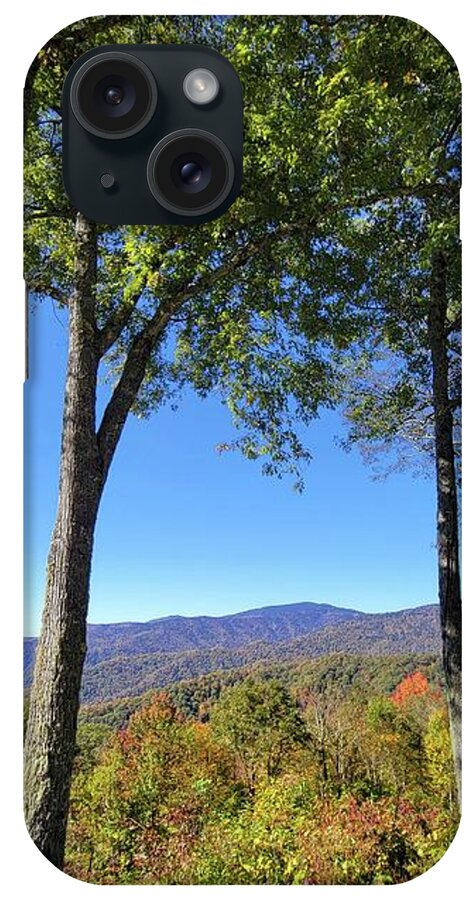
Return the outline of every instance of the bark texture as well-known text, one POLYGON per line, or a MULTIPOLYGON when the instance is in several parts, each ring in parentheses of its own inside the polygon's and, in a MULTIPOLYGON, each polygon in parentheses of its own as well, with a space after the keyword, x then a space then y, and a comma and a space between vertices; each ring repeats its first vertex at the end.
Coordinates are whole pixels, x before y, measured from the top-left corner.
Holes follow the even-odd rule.
POLYGON ((444 667, 450 716, 450 725, 459 805, 461 805, 461 679, 462 651, 461 643, 462 625, 458 522, 458 501, 453 434, 453 419, 449 385, 447 334, 448 295, 447 290, 447 263, 443 251, 438 251, 433 254, 428 329, 432 364, 437 490, 437 538, 439 581, 439 595, 444 667))
POLYGON ((75 285, 69 304, 69 349, 63 422, 58 509, 48 559, 46 592, 41 633, 38 645, 25 747, 25 819, 31 837, 43 854, 56 866, 61 868, 63 863, 68 804, 74 753, 80 685, 86 648, 86 623, 94 529, 104 481, 95 430, 96 387, 98 363, 94 292, 96 276, 96 243, 94 226, 79 214, 76 221, 76 260, 75 285))

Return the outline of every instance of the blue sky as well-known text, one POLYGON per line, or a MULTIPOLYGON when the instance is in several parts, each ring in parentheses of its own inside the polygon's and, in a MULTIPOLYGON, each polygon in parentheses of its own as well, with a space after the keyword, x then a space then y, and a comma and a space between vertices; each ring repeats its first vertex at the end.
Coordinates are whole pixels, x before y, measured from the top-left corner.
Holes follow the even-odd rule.
MULTIPOLYGON (((347 455, 334 442, 340 426, 338 414, 327 414, 307 431, 307 442, 315 457, 307 471, 304 495, 293 492, 291 479, 278 480, 262 476, 259 464, 234 453, 217 454, 215 444, 233 437, 228 411, 218 400, 199 400, 190 392, 175 412, 164 408, 146 422, 130 418, 112 466, 99 515, 94 554, 89 621, 100 622, 150 619, 171 614, 218 615, 270 604, 303 601, 327 602, 373 612, 399 609, 436 601, 436 562, 434 544, 434 489, 431 480, 416 479, 410 474, 399 474, 376 482, 356 451, 347 455)), ((56 507, 59 447, 67 336, 66 323, 46 300, 30 318, 30 376, 26 391, 25 516, 26 553, 25 634, 36 634, 39 628, 46 558, 56 507)))

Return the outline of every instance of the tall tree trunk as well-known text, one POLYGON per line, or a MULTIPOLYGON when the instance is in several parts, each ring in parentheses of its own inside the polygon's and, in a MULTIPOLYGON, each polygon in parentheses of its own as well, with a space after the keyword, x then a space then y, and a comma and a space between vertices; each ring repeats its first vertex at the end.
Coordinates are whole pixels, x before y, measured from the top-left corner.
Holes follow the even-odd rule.
POLYGON ((447 265, 444 252, 438 251, 433 254, 430 293, 428 330, 432 364, 433 398, 435 421, 435 437, 437 492, 437 536, 439 579, 439 595, 444 667, 449 708, 451 735, 459 806, 461 806, 461 632, 462 625, 458 527, 458 504, 453 435, 453 418, 449 393, 447 331, 447 265))
POLYGON ((96 278, 96 239, 94 226, 78 213, 75 232, 76 248, 75 286, 69 304, 69 349, 63 423, 58 510, 48 559, 46 593, 41 633, 38 644, 25 747, 25 819, 30 835, 43 854, 58 868, 63 865, 69 794, 73 764, 80 685, 86 648, 86 624, 94 530, 104 479, 97 442, 95 424, 96 391, 98 360, 94 293, 96 278))

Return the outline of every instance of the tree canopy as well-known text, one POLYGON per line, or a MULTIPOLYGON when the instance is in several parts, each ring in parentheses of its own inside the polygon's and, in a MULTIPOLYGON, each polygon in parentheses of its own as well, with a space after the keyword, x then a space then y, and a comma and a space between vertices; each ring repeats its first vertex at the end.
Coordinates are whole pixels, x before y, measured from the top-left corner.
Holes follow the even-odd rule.
MULTIPOLYGON (((459 90, 456 69, 446 50, 426 31, 408 20, 388 17, 237 17, 222 20, 191 17, 88 19, 56 37, 37 59, 27 141, 26 198, 27 214, 26 275, 33 292, 65 304, 74 280, 74 213, 64 195, 61 180, 61 123, 58 99, 66 70, 83 49, 109 42, 132 43, 138 40, 208 43, 223 52, 235 66, 243 82, 245 99, 245 168, 242 194, 223 218, 198 228, 97 227, 96 318, 101 356, 113 390, 120 382, 131 347, 150 349, 140 387, 134 383, 133 411, 144 416, 191 383, 201 395, 217 390, 229 406, 241 433, 236 444, 250 456, 264 456, 268 472, 279 472, 308 456, 295 430, 296 417, 308 421, 340 398, 343 357, 359 346, 358 379, 346 382, 351 439, 407 435, 409 419, 421 421, 428 409, 428 355, 423 326, 428 268, 432 247, 444 244, 455 257, 453 319, 457 328, 457 229, 459 90), (391 377, 382 383, 383 364, 374 368, 375 353, 391 356, 391 377)), ((421 446, 428 447, 427 431, 420 424, 421 446)))

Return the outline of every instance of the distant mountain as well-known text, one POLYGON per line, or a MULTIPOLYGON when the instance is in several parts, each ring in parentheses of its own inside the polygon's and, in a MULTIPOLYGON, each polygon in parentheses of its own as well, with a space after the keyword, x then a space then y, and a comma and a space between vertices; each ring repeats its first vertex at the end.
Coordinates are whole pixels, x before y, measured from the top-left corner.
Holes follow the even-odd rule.
MULTIPOLYGON (((285 661, 297 659, 311 659, 331 653, 374 655, 389 655, 405 653, 440 653, 438 606, 427 606, 386 614, 366 614, 322 604, 304 603, 258 609, 223 617, 170 617, 143 624, 127 623, 118 625, 88 626, 89 649, 83 680, 82 695, 85 702, 137 695, 173 682, 198 677, 214 671, 253 665, 258 662, 285 661), (167 650, 149 649, 162 643, 167 632, 171 637, 167 650), (193 649, 189 649, 191 636, 194 631, 197 636, 193 649)), ((30 679, 32 646, 28 640, 26 647, 30 660, 30 667, 26 671, 26 682, 30 679)))
MULTIPOLYGON (((140 653, 175 652, 220 646, 226 648, 239 647, 258 640, 272 643, 298 637, 330 624, 335 624, 361 615, 358 611, 325 604, 305 602, 259 608, 222 616, 171 616, 155 619, 144 623, 132 622, 88 625, 87 638, 88 651, 86 665, 92 665, 113 657, 135 655, 140 653)), ((35 639, 27 638, 25 642, 25 652, 30 666, 36 644, 35 639)))
POLYGON ((440 630, 439 609, 437 605, 429 605, 416 608, 381 614, 361 614, 358 619, 334 625, 328 625, 320 631, 315 631, 299 639, 295 639, 286 643, 286 657, 304 656, 312 658, 333 652, 348 653, 362 653, 372 655, 385 655, 403 653, 424 653, 439 652, 441 643, 440 630))

